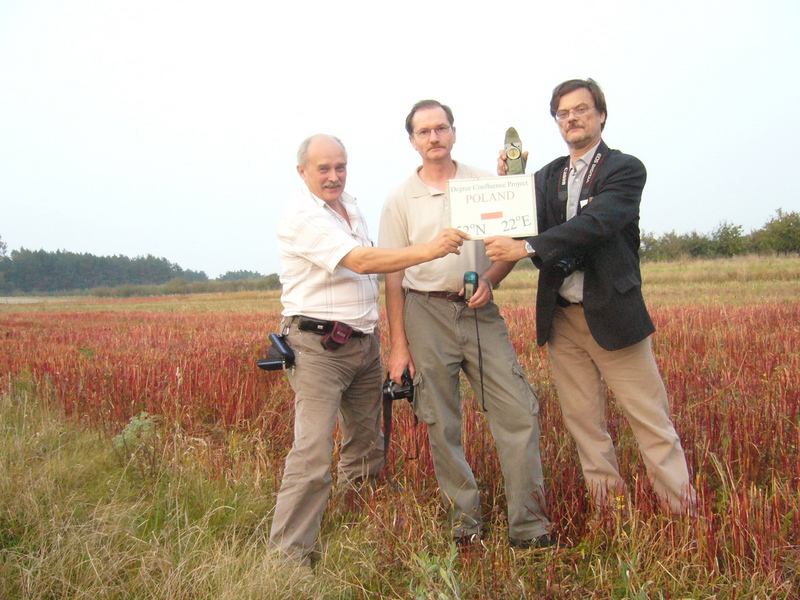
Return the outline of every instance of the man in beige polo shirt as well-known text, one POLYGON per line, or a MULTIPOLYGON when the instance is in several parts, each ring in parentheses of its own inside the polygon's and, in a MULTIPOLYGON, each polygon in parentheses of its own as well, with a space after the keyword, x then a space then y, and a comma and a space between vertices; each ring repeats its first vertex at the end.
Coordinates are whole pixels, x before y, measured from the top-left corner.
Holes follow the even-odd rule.
MULTIPOLYGON (((505 324, 492 297, 492 291, 508 273, 515 263, 490 262, 482 242, 466 241, 460 254, 386 275, 386 300, 392 346, 388 366, 392 379, 399 382, 404 369, 409 368, 415 383, 414 411, 426 423, 439 490, 448 511, 451 534, 457 544, 467 548, 484 535, 478 483, 466 459, 462 437, 460 375, 463 371, 483 408, 496 445, 503 474, 508 508, 508 543, 517 548, 546 547, 554 544, 545 510, 545 493, 539 449, 538 399, 518 361, 505 324), (463 281, 465 271, 480 274, 478 289, 467 303, 464 298, 463 281)), ((487 172, 456 162, 450 154, 457 138, 451 108, 432 99, 418 102, 407 116, 406 127, 412 147, 419 153, 423 163, 386 199, 380 225, 380 246, 397 249, 412 247, 449 222, 445 192, 446 180, 492 176, 487 172)))

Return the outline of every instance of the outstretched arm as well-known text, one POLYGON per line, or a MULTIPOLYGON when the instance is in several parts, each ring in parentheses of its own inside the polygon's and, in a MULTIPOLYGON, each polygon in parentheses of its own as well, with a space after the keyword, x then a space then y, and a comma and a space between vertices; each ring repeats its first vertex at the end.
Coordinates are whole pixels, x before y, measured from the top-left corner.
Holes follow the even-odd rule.
POLYGON ((341 259, 339 264, 359 274, 376 273, 391 273, 453 253, 460 254, 460 247, 469 236, 464 232, 454 228, 446 228, 441 231, 430 243, 392 249, 360 246, 353 249, 341 259))

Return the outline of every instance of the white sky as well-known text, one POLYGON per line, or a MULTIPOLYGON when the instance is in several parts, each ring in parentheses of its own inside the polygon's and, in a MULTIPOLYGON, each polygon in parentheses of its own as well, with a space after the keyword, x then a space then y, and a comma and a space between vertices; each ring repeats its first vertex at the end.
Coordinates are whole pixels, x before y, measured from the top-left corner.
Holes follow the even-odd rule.
POLYGON ((400 5, 361 0, 287 2, 244 0, 0 0, 0 235, 9 248, 134 256, 151 254, 214 277, 230 270, 279 272, 275 220, 303 183, 294 169, 297 145, 314 132, 332 133, 343 139, 349 154, 347 190, 358 198, 375 239, 383 200, 419 163, 403 129, 405 115, 416 100, 433 97, 453 107, 458 135, 454 158, 492 171, 507 127, 515 125, 529 154, 529 173, 567 151, 547 110, 552 87, 568 78, 593 76, 605 90, 609 111, 604 137, 609 145, 642 158, 649 175, 641 211, 642 230, 711 233, 723 220, 749 230, 759 228, 779 209, 800 211, 800 172, 791 150, 800 137, 800 4, 795 0, 498 2, 407 0, 400 5))

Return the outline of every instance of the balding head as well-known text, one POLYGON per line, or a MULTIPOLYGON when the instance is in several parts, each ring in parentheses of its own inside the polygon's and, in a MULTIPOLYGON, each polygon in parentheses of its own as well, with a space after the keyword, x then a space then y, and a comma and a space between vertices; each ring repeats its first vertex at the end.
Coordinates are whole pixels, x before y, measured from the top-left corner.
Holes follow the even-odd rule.
POLYGON ((305 182, 310 192, 327 203, 332 203, 339 200, 344 189, 346 181, 347 154, 342 142, 334 136, 322 134, 317 134, 306 139, 301 145, 298 151, 298 172, 305 182))
POLYGON ((305 139, 300 146, 297 153, 297 166, 304 166, 306 162, 310 145, 315 140, 327 139, 336 142, 344 152, 346 158, 346 150, 342 142, 338 137, 326 134, 315 134, 305 139))

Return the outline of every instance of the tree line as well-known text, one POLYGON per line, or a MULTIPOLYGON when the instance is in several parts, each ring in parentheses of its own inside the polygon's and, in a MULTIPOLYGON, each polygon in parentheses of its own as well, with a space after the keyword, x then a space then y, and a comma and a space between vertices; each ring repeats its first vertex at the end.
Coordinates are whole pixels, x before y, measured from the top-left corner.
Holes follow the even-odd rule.
POLYGON ((673 260, 687 257, 700 258, 725 258, 748 254, 768 254, 787 255, 800 253, 800 213, 788 212, 778 209, 775 215, 768 220, 763 227, 745 234, 742 226, 723 221, 710 235, 701 234, 695 231, 685 234, 678 234, 674 231, 658 236, 644 231, 641 236, 640 256, 642 260, 659 261, 673 260))
POLYGON ((205 272, 184 269, 164 258, 158 258, 150 255, 131 258, 124 256, 97 256, 85 253, 20 249, 8 252, 6 243, 0 238, 0 294, 8 295, 23 294, 43 294, 82 291, 100 295, 155 295, 161 293, 186 293, 227 289, 235 289, 239 282, 259 282, 265 289, 275 289, 280 286, 277 275, 266 277, 257 272, 245 271, 230 271, 211 281, 205 272))
MULTIPOLYGON (((164 258, 150 256, 131 258, 123 256, 98 256, 61 251, 52 252, 21 249, 8 252, 7 245, 0 236, 0 294, 43 294, 80 291, 105 296, 139 296, 249 290, 274 290, 280 287, 279 277, 275 273, 266 276, 250 271, 230 271, 211 281, 203 271, 186 270, 164 258)), ((687 234, 678 234, 674 231, 659 235, 642 232, 640 254, 644 261, 666 261, 689 257, 700 258, 724 258, 753 253, 787 255, 800 253, 800 213, 779 210, 762 227, 745 235, 742 226, 723 222, 708 235, 693 231, 687 234)))

